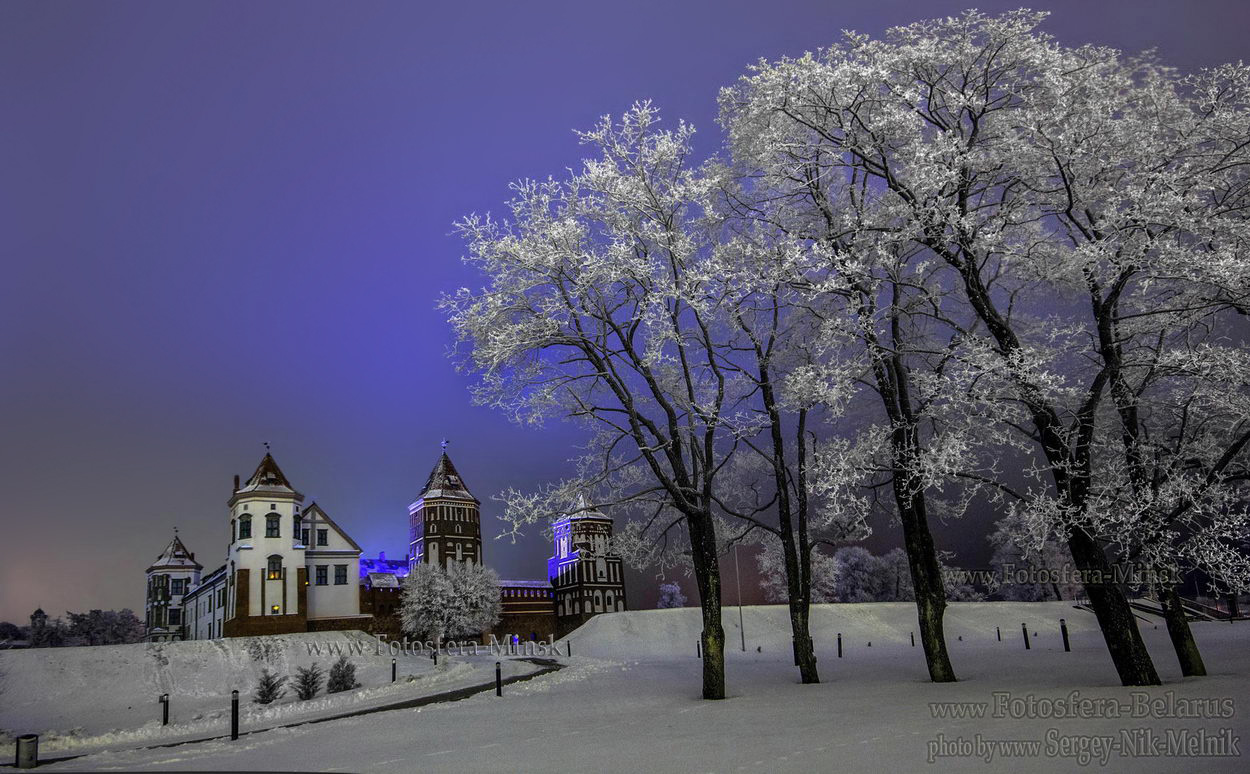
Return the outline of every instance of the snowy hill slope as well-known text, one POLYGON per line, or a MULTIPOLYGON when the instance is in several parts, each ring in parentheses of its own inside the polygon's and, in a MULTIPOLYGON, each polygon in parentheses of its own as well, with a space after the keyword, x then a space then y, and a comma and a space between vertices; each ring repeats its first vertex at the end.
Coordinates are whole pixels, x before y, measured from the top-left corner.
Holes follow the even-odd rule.
MULTIPOLYGON (((226 710, 231 690, 239 689, 245 717, 262 710, 249 701, 258 676, 266 668, 278 675, 293 675, 296 667, 318 662, 326 672, 336 657, 330 650, 349 652, 360 682, 366 687, 390 685, 390 655, 376 656, 374 638, 357 631, 181 642, 6 651, 0 654, 0 667, 5 673, 4 698, 0 703, 0 729, 75 730, 82 735, 149 724, 159 717, 158 695, 171 694, 171 722, 176 724, 226 710), (310 652, 310 645, 322 648, 321 656, 310 652)), ((433 666, 427 658, 401 656, 400 675, 421 674, 433 666)))
MULTIPOLYGON (((569 635, 575 654, 613 658, 656 658, 692 655, 702 626, 699 608, 688 607, 675 609, 635 611, 598 615, 569 635)), ((1022 643, 1021 623, 1028 625, 1032 642, 1049 646, 1060 643, 1059 618, 1065 618, 1072 639, 1099 636, 1094 614, 1074 607, 1070 602, 981 602, 948 604, 944 625, 948 642, 996 639, 996 626, 1001 628, 1004 641, 1022 643)), ((891 603, 821 604, 812 606, 811 629, 818 651, 836 647, 836 636, 841 632, 845 648, 896 645, 910 646, 910 632, 918 632, 916 607, 912 602, 891 603)), ((785 605, 744 606, 743 614, 748 650, 759 648, 764 652, 789 652, 791 635, 788 609, 785 605)), ((727 606, 721 611, 728 651, 741 647, 737 606, 727 606)))

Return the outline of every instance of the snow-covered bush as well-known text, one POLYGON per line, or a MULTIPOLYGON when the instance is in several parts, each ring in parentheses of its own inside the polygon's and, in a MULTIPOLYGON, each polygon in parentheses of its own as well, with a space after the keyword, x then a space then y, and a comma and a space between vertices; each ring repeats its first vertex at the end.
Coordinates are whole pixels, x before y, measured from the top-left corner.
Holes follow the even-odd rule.
POLYGON ((326 688, 327 693, 335 693, 354 689, 361 686, 356 677, 356 666, 343 654, 334 663, 331 667, 326 688))
POLYGON ((679 608, 685 606, 687 600, 679 585, 675 583, 662 583, 659 587, 659 598, 657 602, 657 608, 662 609, 679 608))
POLYGON ((257 683, 253 702, 260 704, 269 704, 285 695, 286 676, 278 676, 264 668, 257 683))
POLYGON ((308 700, 314 698, 321 688, 325 672, 315 663, 307 667, 297 667, 294 683, 294 687, 297 697, 301 700, 308 700))

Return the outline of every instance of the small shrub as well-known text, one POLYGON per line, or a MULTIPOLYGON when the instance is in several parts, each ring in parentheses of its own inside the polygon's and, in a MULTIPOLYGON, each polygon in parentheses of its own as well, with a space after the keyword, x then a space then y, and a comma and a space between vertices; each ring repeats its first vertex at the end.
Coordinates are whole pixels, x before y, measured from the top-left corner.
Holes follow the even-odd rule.
POLYGON ((267 669, 263 669, 258 681, 253 702, 260 704, 268 704, 282 697, 285 693, 286 676, 278 677, 267 669))
POLYGON ((308 700, 314 698, 321 688, 325 672, 315 663, 308 667, 297 667, 296 676, 293 683, 297 697, 301 700, 308 700))
POLYGON ((336 693, 360 687, 360 683, 356 680, 355 665, 348 660, 344 653, 331 667, 327 684, 327 693, 336 693))

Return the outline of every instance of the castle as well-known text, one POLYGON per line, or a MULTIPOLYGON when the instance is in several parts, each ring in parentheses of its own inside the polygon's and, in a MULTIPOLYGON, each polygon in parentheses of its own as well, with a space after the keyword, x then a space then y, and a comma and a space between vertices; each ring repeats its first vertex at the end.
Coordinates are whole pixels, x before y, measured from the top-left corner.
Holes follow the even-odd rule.
MULTIPOLYGON (((230 539, 225 563, 207 574, 177 534, 146 571, 147 587, 145 611, 148 642, 355 629, 397 637, 400 633, 398 609, 403 579, 416 564, 483 563, 479 500, 471 494, 446 452, 445 447, 419 495, 408 508, 409 555, 404 561, 362 558, 361 547, 316 502, 307 505, 268 452, 246 483, 236 478, 228 501, 230 539)), ((626 610, 622 559, 611 551, 612 520, 582 503, 554 525, 554 550, 544 580, 501 580, 502 615, 494 633, 534 638, 569 632, 597 613, 626 610)))

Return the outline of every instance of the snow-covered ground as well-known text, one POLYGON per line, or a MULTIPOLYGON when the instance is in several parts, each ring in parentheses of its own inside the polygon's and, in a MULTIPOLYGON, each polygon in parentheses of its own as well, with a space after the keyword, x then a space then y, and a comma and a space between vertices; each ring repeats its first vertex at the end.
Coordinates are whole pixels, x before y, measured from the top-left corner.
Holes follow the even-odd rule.
POLYGON ((747 651, 739 649, 736 609, 726 608, 729 700, 710 703, 699 699, 700 663, 694 653, 699 611, 691 609, 601 615, 571 636, 574 654, 564 670, 506 688, 501 699, 489 693, 460 701, 253 734, 240 740, 95 754, 51 766, 56 770, 290 770, 376 772, 417 771, 797 771, 1069 771, 1196 772, 1245 771, 1250 729, 1245 703, 1250 700, 1250 624, 1201 623, 1194 626, 1210 676, 1181 680, 1162 623, 1142 622, 1142 631, 1166 684, 1150 689, 1121 688, 1090 614, 1064 604, 972 603, 951 605, 946 630, 960 683, 939 685, 928 682, 921 648, 909 645, 915 608, 900 604, 819 606, 813 615, 822 684, 800 686, 791 659, 786 613, 783 607, 745 608, 747 651), (1200 729, 1215 737, 1223 730, 1239 741, 1229 757, 1166 756, 1124 749, 1125 740, 1200 729), (1060 616, 1068 620, 1073 651, 1065 654, 1057 629, 1060 616), (1083 716, 1053 718, 1058 702, 1075 703, 1083 716), (1023 620, 1036 635, 1026 652, 1019 627, 1023 620), (996 746, 1004 741, 1038 743, 1038 748, 996 746), (836 633, 843 634, 844 658, 836 656, 836 633), (984 717, 955 717, 983 706, 984 717), (1111 717, 1112 701, 1125 715, 1111 717))
MULTIPOLYGON (((228 731, 231 690, 240 691, 240 726, 244 731, 351 712, 493 680, 493 659, 442 658, 437 668, 429 657, 412 653, 397 655, 397 683, 391 683, 391 653, 378 654, 377 641, 361 632, 336 632, 203 641, 8 651, 0 654, 0 668, 6 673, 3 697, 0 701, 0 761, 12 757, 12 737, 21 733, 39 733, 46 757, 215 736, 228 731), (311 701, 298 701, 289 682, 284 697, 266 706, 251 702, 257 678, 265 668, 279 676, 293 676, 297 667, 318 663, 326 674, 339 653, 346 653, 355 667, 360 689, 328 695, 323 691, 311 701), (160 694, 170 694, 170 726, 161 726, 160 694)), ((532 665, 509 662, 505 676, 532 670, 532 665)))

